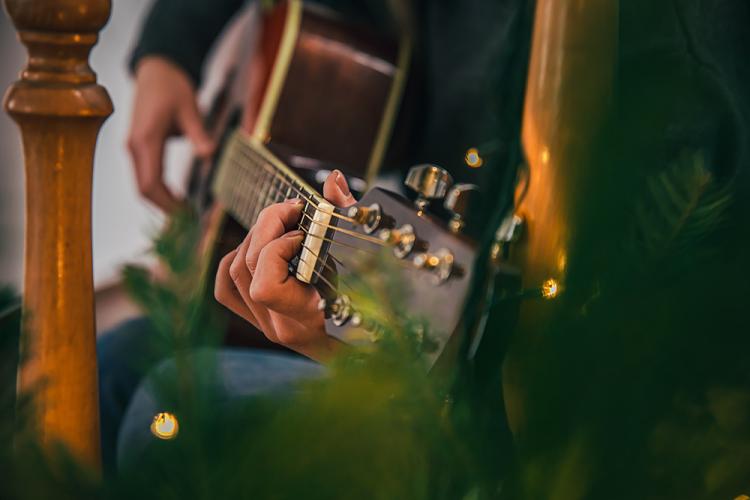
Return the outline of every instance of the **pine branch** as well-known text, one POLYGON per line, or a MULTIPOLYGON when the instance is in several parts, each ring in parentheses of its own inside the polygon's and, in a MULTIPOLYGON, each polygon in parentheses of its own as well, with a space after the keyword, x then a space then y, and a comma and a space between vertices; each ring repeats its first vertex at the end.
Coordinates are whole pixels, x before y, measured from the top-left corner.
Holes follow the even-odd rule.
POLYGON ((706 166, 705 158, 702 152, 683 152, 675 163, 647 180, 647 192, 635 205, 635 240, 645 251, 647 259, 661 259, 686 251, 694 254, 706 248, 705 243, 721 224, 725 217, 731 198, 729 190, 724 186, 718 185, 714 176, 706 166))

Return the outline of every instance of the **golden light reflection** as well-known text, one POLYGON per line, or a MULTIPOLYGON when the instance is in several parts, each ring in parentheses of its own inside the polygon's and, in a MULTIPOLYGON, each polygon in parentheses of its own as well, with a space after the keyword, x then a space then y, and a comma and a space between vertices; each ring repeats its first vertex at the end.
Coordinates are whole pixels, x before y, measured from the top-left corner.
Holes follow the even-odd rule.
POLYGON ((546 299, 554 299, 560 294, 561 288, 557 280, 550 278, 543 283, 541 291, 542 291, 542 296, 546 299))
POLYGON ((562 249, 561 248, 558 252, 557 261, 557 265, 558 271, 562 272, 561 273, 565 271, 567 264, 567 256, 566 252, 562 249))
POLYGON ((549 148, 545 147, 541 149, 540 157, 541 161, 543 164, 547 164, 549 162, 550 156, 549 148))
POLYGON ((177 418, 173 414, 166 412, 161 412, 154 416, 150 429, 153 435, 160 439, 167 440, 175 439, 179 431, 179 424, 177 418))
POLYGON ((471 148, 466 151, 465 160, 466 164, 471 168, 480 168, 483 164, 483 160, 478 151, 477 148, 471 148))
POLYGON ((746 495, 741 495, 737 497, 733 500, 750 500, 750 497, 746 495))

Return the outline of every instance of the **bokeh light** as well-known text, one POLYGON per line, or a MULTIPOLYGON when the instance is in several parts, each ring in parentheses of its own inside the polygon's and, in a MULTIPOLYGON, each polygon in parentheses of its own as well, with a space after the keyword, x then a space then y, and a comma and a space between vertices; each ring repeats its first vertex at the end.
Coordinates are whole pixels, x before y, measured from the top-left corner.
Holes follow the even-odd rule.
POLYGON ((543 283, 542 288, 542 296, 546 299, 554 299, 559 295, 560 291, 560 286, 557 280, 550 278, 543 283))
POLYGON ((466 151, 465 160, 466 164, 471 168, 480 168, 483 164, 483 160, 478 151, 477 148, 471 148, 466 151))
POLYGON ((152 434, 159 439, 168 440, 174 439, 177 435, 179 431, 179 423, 175 415, 167 412, 161 412, 154 416, 154 418, 150 427, 152 434))

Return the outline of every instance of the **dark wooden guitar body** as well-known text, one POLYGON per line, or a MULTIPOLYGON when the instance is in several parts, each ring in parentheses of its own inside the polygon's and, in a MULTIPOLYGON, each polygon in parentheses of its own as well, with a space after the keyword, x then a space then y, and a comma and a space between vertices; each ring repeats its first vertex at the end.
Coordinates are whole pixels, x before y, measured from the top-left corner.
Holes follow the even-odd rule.
MULTIPOLYGON (((237 128, 264 141, 268 148, 315 187, 315 171, 339 168, 350 178, 370 181, 376 175, 388 141, 403 85, 404 68, 399 68, 399 46, 394 39, 379 34, 367 27, 346 22, 334 13, 293 0, 264 13, 260 33, 248 33, 239 50, 239 57, 206 120, 211 134, 221 144, 237 128)), ((192 203, 203 216, 205 231, 202 251, 206 254, 210 289, 218 260, 238 245, 248 232, 214 198, 211 189, 219 161, 196 162, 191 176, 189 190, 192 203)), ((276 347, 244 320, 229 313, 229 323, 226 344, 269 348, 276 347)))

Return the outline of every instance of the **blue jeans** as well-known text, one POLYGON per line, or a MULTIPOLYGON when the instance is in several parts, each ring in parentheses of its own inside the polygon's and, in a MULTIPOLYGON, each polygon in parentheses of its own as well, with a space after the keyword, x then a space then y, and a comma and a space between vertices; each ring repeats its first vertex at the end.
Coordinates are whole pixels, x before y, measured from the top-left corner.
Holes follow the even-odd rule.
POLYGON ((325 372, 322 366, 299 356, 268 351, 244 349, 200 349, 179 358, 164 359, 164 353, 157 348, 154 332, 146 319, 142 318, 126 322, 101 337, 97 344, 99 376, 102 454, 105 471, 112 473, 117 467, 133 463, 157 439, 150 433, 150 425, 157 412, 173 411, 178 402, 178 394, 186 373, 190 374, 191 398, 210 398, 210 404, 231 408, 232 402, 263 394, 288 392, 301 380, 322 376, 325 372))

